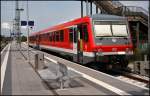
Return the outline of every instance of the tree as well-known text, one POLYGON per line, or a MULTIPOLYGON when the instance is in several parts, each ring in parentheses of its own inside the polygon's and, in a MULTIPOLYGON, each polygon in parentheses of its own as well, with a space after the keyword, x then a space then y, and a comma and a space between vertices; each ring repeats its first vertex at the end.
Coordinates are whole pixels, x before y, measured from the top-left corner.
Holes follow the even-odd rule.
POLYGON ((22 36, 21 38, 21 42, 23 42, 27 41, 27 37, 26 36, 22 36))

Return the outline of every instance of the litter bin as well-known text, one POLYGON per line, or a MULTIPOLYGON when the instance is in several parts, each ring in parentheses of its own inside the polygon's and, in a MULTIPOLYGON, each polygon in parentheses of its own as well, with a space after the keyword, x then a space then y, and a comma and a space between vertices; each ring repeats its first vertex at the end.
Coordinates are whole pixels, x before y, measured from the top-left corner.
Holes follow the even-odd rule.
POLYGON ((134 64, 134 71, 136 74, 140 74, 140 61, 135 61, 134 64))
POLYGON ((35 70, 41 69, 44 65, 44 54, 40 52, 39 52, 35 54, 35 70))

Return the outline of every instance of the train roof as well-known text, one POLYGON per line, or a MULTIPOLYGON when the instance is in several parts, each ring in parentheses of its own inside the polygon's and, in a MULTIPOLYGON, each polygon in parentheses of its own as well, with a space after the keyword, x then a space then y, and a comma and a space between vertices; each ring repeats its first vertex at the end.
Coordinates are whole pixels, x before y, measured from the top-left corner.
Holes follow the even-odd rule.
POLYGON ((115 15, 101 14, 95 14, 91 16, 92 19, 97 20, 125 20, 125 17, 115 15))
POLYGON ((58 24, 58 25, 47 28, 38 32, 31 33, 30 36, 43 33, 46 33, 50 30, 54 30, 64 27, 68 26, 72 24, 73 24, 73 21, 75 25, 77 22, 81 22, 89 20, 89 18, 92 18, 94 20, 108 20, 112 21, 113 20, 118 20, 116 21, 121 20, 125 20, 125 17, 113 15, 103 14, 95 14, 91 16, 86 16, 82 18, 75 19, 71 21, 61 24, 58 24))
POLYGON ((65 22, 64 23, 53 26, 46 28, 45 29, 38 32, 31 33, 30 36, 38 34, 41 34, 46 33, 51 30, 56 31, 54 30, 64 29, 66 27, 74 25, 72 24, 77 24, 82 22, 86 22, 91 18, 88 16, 86 16, 82 18, 78 18, 71 21, 65 22))

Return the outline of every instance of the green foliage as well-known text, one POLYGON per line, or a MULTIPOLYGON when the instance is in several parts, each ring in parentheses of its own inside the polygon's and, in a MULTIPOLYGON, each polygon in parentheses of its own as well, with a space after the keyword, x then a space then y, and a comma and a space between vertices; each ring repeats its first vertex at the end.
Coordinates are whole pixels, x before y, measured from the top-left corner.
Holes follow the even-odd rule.
POLYGON ((142 60, 142 53, 140 49, 139 48, 135 48, 134 53, 135 60, 142 60))
POLYGON ((137 61, 141 60, 144 60, 144 55, 147 55, 149 60, 150 56, 150 44, 147 44, 147 46, 142 48, 135 48, 134 51, 134 56, 133 54, 134 60, 139 60, 137 61))
POLYGON ((22 36, 21 38, 21 42, 23 42, 27 41, 27 37, 26 36, 22 36))
POLYGON ((2 35, 0 35, 0 40, 1 44, 0 49, 1 51, 11 40, 11 38, 10 37, 6 37, 2 35))

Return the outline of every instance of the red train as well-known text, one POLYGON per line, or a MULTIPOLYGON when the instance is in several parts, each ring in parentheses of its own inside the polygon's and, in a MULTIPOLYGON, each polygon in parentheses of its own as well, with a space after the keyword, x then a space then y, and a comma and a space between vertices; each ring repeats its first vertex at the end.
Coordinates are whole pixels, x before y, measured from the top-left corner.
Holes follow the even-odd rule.
POLYGON ((66 55, 72 58, 73 61, 83 64, 86 64, 90 62, 103 62, 103 64, 113 66, 111 65, 115 65, 123 67, 127 67, 127 61, 128 61, 126 57, 129 55, 133 54, 132 49, 132 44, 129 31, 128 24, 126 21, 126 18, 118 16, 112 15, 108 15, 97 14, 90 16, 86 16, 82 18, 80 18, 58 25, 51 27, 41 31, 37 32, 34 33, 29 36, 29 45, 33 47, 36 47, 40 49, 45 49, 66 55))

